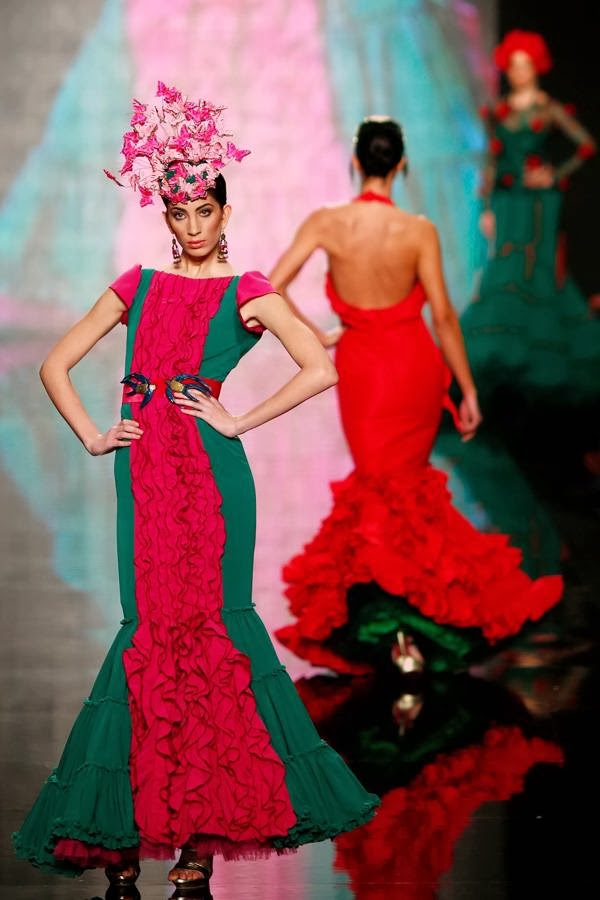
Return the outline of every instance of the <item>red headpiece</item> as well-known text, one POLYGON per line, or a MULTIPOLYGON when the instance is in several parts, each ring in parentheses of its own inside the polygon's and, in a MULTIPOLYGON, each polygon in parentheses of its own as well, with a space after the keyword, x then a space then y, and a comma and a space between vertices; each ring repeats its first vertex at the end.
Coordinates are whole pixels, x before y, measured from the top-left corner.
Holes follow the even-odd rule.
POLYGON ((519 50, 530 56, 538 74, 544 74, 552 68, 552 59, 546 43, 541 35, 535 32, 519 30, 512 30, 505 35, 502 41, 494 50, 494 62, 502 71, 506 71, 509 65, 511 55, 519 50))

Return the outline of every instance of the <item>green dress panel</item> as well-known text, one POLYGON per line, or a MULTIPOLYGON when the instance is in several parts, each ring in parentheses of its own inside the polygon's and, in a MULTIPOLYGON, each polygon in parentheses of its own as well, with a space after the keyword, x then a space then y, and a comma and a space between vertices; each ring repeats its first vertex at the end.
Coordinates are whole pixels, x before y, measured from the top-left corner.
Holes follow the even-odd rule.
POLYGON ((585 402, 598 397, 600 386, 600 322, 592 318, 584 296, 566 269, 561 231, 561 210, 566 178, 594 149, 593 141, 565 107, 550 99, 519 113, 502 100, 487 116, 490 141, 490 160, 486 173, 486 202, 495 216, 495 235, 475 299, 462 314, 461 325, 480 397, 485 401, 496 389, 506 387, 532 398, 548 398, 562 403, 585 402), (577 143, 577 153, 556 169, 553 186, 546 188, 527 187, 524 173, 550 163, 551 136, 558 128, 577 143))
MULTIPOLYGON (((153 846, 145 837, 147 825, 139 814, 137 778, 154 777, 142 761, 133 766, 136 728, 140 730, 137 696, 139 673, 126 664, 148 624, 160 640, 166 669, 174 659, 174 682, 185 697, 187 660, 180 650, 195 652, 194 669, 203 674, 202 642, 206 634, 193 635, 189 648, 182 648, 176 609, 166 606, 168 595, 158 599, 158 619, 148 622, 138 559, 139 548, 155 528, 159 542, 167 539, 151 511, 147 534, 143 533, 148 516, 139 506, 133 448, 120 448, 115 455, 119 573, 123 618, 121 627, 70 735, 57 768, 51 773, 13 842, 18 856, 47 871, 69 876, 131 856, 168 858, 183 844, 153 846)), ((217 626, 223 630, 218 651, 228 643, 249 666, 249 686, 259 728, 266 733, 269 751, 281 768, 292 823, 287 831, 273 829, 270 839, 234 841, 226 821, 221 835, 193 830, 194 839, 227 858, 262 855, 329 838, 369 821, 380 801, 365 790, 339 755, 319 736, 256 611, 252 591, 255 532, 255 493, 252 475, 240 439, 225 437, 200 420, 183 417, 209 466, 205 477, 216 486, 217 514, 224 527, 224 543, 219 564, 217 626)), ((165 332, 179 354, 182 344, 193 343, 200 331, 192 316, 199 303, 213 303, 195 376, 222 382, 241 357, 257 343, 261 330, 246 328, 238 312, 244 276, 222 279, 222 293, 214 279, 195 280, 141 269, 127 315, 128 333, 125 373, 131 372, 144 346, 151 361, 154 336, 165 332), (178 327, 164 315, 176 298, 189 306, 178 327)), ((169 446, 169 423, 176 410, 158 390, 144 409, 124 401, 122 417, 136 418, 161 431, 166 444, 150 461, 157 483, 178 448, 169 446)), ((178 729, 191 727, 191 737, 209 732, 235 755, 229 736, 229 722, 219 736, 219 721, 189 722, 198 712, 192 695, 186 721, 170 723, 169 741, 177 748, 178 729)), ((189 513, 202 531, 207 497, 190 495, 179 487, 167 496, 168 505, 175 506, 173 522, 189 513)), ((175 822, 188 816, 192 801, 184 793, 179 811, 173 804, 176 793, 172 790, 167 809, 175 822)), ((144 695, 159 703, 160 695, 148 680, 160 680, 163 672, 142 672, 144 695)), ((195 773, 183 756, 169 762, 183 770, 193 796, 195 773)), ((180 552, 175 544, 176 563, 185 562, 190 535, 182 531, 180 552)), ((188 751, 203 763, 211 755, 193 746, 188 751)), ((163 361, 161 378, 182 371, 163 361)), ((200 592, 195 599, 201 613, 206 600, 200 592)), ((218 768, 210 790, 219 793, 218 768)), ((265 809, 257 809, 255 819, 264 819, 265 809)), ((216 526, 206 518, 207 535, 216 526)), ((262 763, 257 759, 257 780, 262 763)), ((164 754, 165 741, 157 749, 164 754)))

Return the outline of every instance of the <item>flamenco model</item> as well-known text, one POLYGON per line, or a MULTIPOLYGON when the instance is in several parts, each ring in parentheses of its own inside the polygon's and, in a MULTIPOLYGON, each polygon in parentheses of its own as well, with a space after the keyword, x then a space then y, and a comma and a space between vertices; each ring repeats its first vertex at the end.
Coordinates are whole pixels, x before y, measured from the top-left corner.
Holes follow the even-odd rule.
POLYGON ((238 435, 277 416, 335 383, 337 373, 312 332, 296 319, 263 275, 253 271, 236 276, 228 261, 224 230, 231 211, 221 170, 228 161, 245 156, 222 131, 221 110, 205 101, 195 103, 159 82, 157 99, 148 105, 135 101, 130 131, 125 134, 121 175, 138 193, 142 206, 161 198, 173 245, 174 264, 165 270, 134 267, 115 280, 87 315, 52 349, 41 370, 42 381, 56 407, 92 456, 115 451, 122 625, 59 760, 14 841, 17 854, 45 870, 71 876, 93 867, 103 867, 115 891, 136 882, 141 858, 169 859, 182 851, 168 878, 181 891, 209 884, 214 853, 229 859, 261 856, 331 837, 370 820, 379 800, 366 792, 338 755, 320 739, 292 683, 278 659, 251 599, 255 522, 254 482, 238 435), (70 381, 68 371, 120 320, 128 329, 121 421, 102 434, 91 421, 70 381), (272 330, 300 366, 288 383, 245 415, 233 416, 217 400, 222 381, 266 329, 272 330))
POLYGON ((460 319, 471 364, 481 397, 491 397, 498 388, 508 388, 532 399, 569 405, 599 398, 600 370, 600 322, 593 320, 582 293, 567 272, 565 246, 560 230, 562 199, 570 177, 596 150, 595 142, 568 108, 539 88, 539 76, 549 71, 553 62, 543 38, 534 32, 510 31, 495 50, 494 60, 508 81, 508 93, 483 111, 488 135, 488 157, 481 190, 486 208, 481 217, 482 230, 491 243, 491 256, 485 268, 476 298, 460 319), (575 145, 575 152, 558 166, 551 165, 551 140, 557 132, 575 145))
POLYGON ((393 649, 394 661, 404 670, 422 667, 425 655, 431 668, 464 667, 477 647, 485 647, 518 632, 526 621, 538 619, 561 598, 562 580, 558 575, 533 581, 520 568, 521 553, 501 534, 480 534, 453 508, 443 475, 428 462, 444 407, 451 409, 464 441, 472 438, 482 420, 456 314, 447 295, 437 232, 431 222, 395 207, 390 198, 394 177, 406 167, 403 136, 397 122, 373 117, 361 123, 356 136, 354 164, 362 180, 362 191, 351 204, 315 211, 302 225, 289 249, 283 254, 270 276, 273 286, 284 291, 318 247, 328 255, 327 295, 343 326, 327 334, 311 325, 325 346, 335 343, 340 418, 356 468, 345 480, 333 485, 334 505, 315 538, 282 571, 295 622, 277 631, 278 639, 299 656, 339 672, 362 673, 393 649), (447 393, 453 373, 463 394, 459 411, 454 409, 447 393), (428 299, 441 353, 420 314, 428 299))
POLYGON ((560 230, 561 207, 570 178, 595 151, 594 141, 573 115, 573 111, 540 89, 539 80, 551 67, 551 57, 542 36, 532 32, 510 31, 495 50, 494 60, 508 83, 508 92, 482 111, 488 138, 488 152, 482 187, 484 206, 480 224, 489 241, 489 254, 475 299, 464 311, 460 321, 486 421, 477 442, 461 446, 451 428, 443 423, 434 449, 450 462, 473 506, 485 515, 489 528, 508 533, 523 551, 525 567, 531 576, 559 572, 564 558, 577 553, 569 527, 564 528, 564 504, 574 498, 573 512, 580 513, 583 504, 593 506, 595 496, 592 466, 600 443, 600 321, 594 319, 579 288, 568 274, 566 244, 560 230), (575 147, 567 158, 559 145, 575 147))

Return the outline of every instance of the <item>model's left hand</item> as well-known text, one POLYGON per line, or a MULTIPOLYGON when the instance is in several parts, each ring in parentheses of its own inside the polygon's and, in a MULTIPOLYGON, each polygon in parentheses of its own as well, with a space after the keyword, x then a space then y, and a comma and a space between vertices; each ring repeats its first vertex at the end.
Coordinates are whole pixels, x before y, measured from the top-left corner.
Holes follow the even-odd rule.
POLYGON ((471 393, 464 396, 460 405, 459 410, 461 440, 465 442, 470 440, 475 436, 476 432, 482 421, 482 417, 476 394, 471 393))
POLYGON ((555 176, 554 169, 548 165, 542 165, 540 166, 526 168, 523 177, 523 182, 526 187, 532 189, 546 189, 554 186, 555 176))
POLYGON ((227 437, 236 437, 238 433, 236 419, 213 397, 206 396, 201 392, 190 388, 190 393, 195 399, 191 400, 182 393, 174 393, 175 402, 180 408, 182 413, 196 417, 206 422, 217 431, 227 437))
POLYGON ((322 343, 325 348, 331 348, 336 346, 346 329, 343 325, 338 325, 326 332, 322 343))

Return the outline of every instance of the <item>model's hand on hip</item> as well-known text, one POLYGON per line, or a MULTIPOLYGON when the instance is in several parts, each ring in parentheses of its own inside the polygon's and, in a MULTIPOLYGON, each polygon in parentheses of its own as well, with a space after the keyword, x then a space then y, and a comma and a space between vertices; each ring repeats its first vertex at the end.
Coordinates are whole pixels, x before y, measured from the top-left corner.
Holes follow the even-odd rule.
POLYGON ((539 166, 526 168, 523 177, 524 186, 530 189, 546 189, 550 188, 554 185, 555 177, 554 169, 548 165, 539 166))
POLYGON ((200 391, 190 389, 189 393, 194 398, 190 399, 182 393, 174 393, 175 402, 184 414, 190 415, 205 421, 217 431, 227 437, 236 437, 238 433, 236 419, 213 397, 206 396, 200 391))
POLYGON ((326 332, 325 337, 323 344, 326 348, 330 348, 335 346, 338 342, 344 333, 345 329, 343 325, 338 325, 326 332))
POLYGON ((139 439, 142 435, 143 431, 139 426, 138 422, 134 420, 123 419, 102 434, 98 434, 97 437, 90 442, 87 448, 90 454, 94 456, 104 455, 113 451, 121 447, 126 447, 131 446, 132 442, 139 439))

